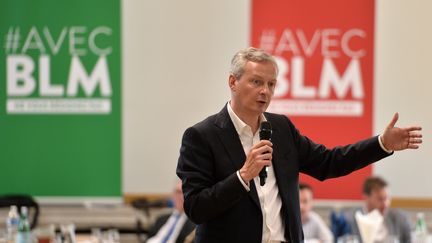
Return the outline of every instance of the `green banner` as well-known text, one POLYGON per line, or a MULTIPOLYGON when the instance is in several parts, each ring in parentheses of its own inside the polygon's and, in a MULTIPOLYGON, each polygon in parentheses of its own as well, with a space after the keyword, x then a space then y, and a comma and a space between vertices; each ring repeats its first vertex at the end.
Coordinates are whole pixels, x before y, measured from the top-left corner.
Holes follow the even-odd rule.
POLYGON ((35 196, 74 197, 116 197, 121 195, 121 99, 120 0, 70 0, 7 0, 0 2, 0 143, 0 194, 13 193, 28 193, 35 196))

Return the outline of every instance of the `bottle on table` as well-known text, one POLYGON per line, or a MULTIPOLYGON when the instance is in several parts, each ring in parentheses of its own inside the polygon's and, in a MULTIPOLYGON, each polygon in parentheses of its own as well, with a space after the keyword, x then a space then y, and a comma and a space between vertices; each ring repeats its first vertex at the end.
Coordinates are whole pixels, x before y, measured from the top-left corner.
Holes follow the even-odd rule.
POLYGON ((6 219, 7 239, 9 242, 13 242, 18 231, 19 224, 20 218, 18 211, 18 209, 16 205, 12 205, 9 210, 7 219, 6 219))
POLYGON ((427 242, 428 232, 424 214, 425 213, 419 212, 416 217, 416 223, 414 232, 415 242, 418 243, 425 243, 427 242))
POLYGON ((15 243, 32 243, 32 239, 28 217, 28 208, 26 207, 21 207, 21 213, 18 227, 18 231, 15 238, 15 243))

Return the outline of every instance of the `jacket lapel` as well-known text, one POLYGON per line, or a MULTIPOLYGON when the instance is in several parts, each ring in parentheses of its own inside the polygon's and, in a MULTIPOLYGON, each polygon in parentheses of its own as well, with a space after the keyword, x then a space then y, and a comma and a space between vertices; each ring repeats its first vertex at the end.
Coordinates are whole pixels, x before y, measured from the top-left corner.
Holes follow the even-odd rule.
POLYGON ((289 148, 283 148, 279 146, 283 143, 281 143, 280 139, 282 139, 282 136, 288 136, 285 134, 280 134, 278 128, 273 125, 276 124, 270 116, 266 113, 264 113, 264 115, 269 123, 272 124, 272 139, 273 147, 272 166, 275 166, 274 169, 277 182, 281 181, 286 175, 287 177, 287 172, 289 168, 289 165, 281 160, 282 158, 286 157, 289 152, 289 148))
MULTIPOLYGON (((234 166, 235 170, 239 170, 243 165, 246 158, 240 139, 236 130, 232 122, 228 113, 226 105, 218 114, 215 123, 216 126, 220 128, 220 132, 218 134, 222 144, 223 144, 226 152, 229 156, 234 166)), ((253 179, 250 183, 250 190, 249 194, 258 207, 260 207, 258 196, 253 179)))
MULTIPOLYGON (((272 164, 274 171, 279 192, 281 199, 284 204, 293 202, 287 202, 290 200, 287 196, 289 195, 290 189, 285 186, 280 185, 288 185, 290 184, 288 180, 295 179, 290 175, 290 171, 295 171, 295 169, 291 167, 294 166, 286 159, 290 157, 291 149, 288 147, 282 147, 282 140, 287 138, 285 137, 290 135, 288 134, 280 134, 280 130, 278 130, 278 127, 272 126, 272 131, 273 155, 272 164)), ((266 118, 272 125, 277 123, 272 121, 271 117, 265 114, 266 118)))

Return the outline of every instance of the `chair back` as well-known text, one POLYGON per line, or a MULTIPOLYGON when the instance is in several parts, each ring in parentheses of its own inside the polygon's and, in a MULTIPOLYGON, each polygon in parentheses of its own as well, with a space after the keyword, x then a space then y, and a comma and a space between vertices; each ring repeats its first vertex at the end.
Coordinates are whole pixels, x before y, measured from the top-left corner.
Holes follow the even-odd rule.
POLYGON ((10 208, 10 206, 15 205, 17 206, 18 210, 18 211, 21 215, 21 207, 25 206, 26 207, 28 208, 30 225, 30 228, 33 229, 37 226, 39 214, 39 204, 35 201, 33 197, 29 195, 18 194, 16 195, 0 195, 0 208, 10 208))

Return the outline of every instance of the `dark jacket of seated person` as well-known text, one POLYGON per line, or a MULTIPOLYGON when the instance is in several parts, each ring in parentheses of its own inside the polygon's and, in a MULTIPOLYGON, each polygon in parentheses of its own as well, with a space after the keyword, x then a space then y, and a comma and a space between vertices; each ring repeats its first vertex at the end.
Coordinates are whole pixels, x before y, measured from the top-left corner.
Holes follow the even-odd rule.
POLYGON ((183 243, 186 237, 195 229, 195 225, 189 220, 184 212, 183 207, 183 196, 181 186, 181 182, 178 182, 175 189, 173 193, 174 208, 175 208, 171 214, 166 214, 159 216, 156 220, 154 224, 149 230, 148 238, 145 242, 149 243, 183 243))

